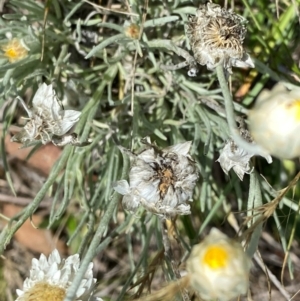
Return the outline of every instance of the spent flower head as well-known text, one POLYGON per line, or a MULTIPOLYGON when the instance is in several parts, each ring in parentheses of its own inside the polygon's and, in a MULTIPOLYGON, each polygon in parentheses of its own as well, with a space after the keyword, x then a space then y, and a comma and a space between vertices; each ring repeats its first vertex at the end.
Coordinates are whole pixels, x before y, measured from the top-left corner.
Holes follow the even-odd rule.
POLYGON ((187 33, 195 59, 200 65, 206 65, 208 69, 213 70, 217 65, 222 64, 227 71, 231 73, 231 67, 255 67, 249 55, 244 52, 243 43, 247 30, 245 25, 246 21, 243 17, 223 8, 216 4, 209 2, 204 5, 201 5, 197 11, 195 16, 191 16, 189 20, 188 29, 187 33))
POLYGON ((192 199, 192 194, 198 178, 198 172, 194 162, 189 155, 189 151, 191 146, 191 142, 180 143, 161 150, 147 141, 148 148, 139 154, 132 154, 134 161, 129 174, 129 183, 124 180, 117 182, 114 188, 116 191, 124 195, 122 202, 125 209, 134 212, 141 206, 153 213, 166 218, 179 214, 182 215, 190 214, 190 205, 188 204, 192 199))
POLYGON ((187 269, 190 279, 191 287, 197 292, 203 300, 213 300, 226 301, 237 297, 241 294, 245 294, 247 291, 249 282, 250 260, 243 250, 240 244, 232 239, 229 238, 217 229, 213 228, 207 237, 200 243, 194 246, 187 262, 187 269))
POLYGON ((271 92, 264 91, 257 100, 255 107, 249 114, 249 126, 252 135, 256 143, 263 147, 270 154, 282 159, 292 159, 300 156, 300 138, 299 134, 300 130, 300 87, 294 87, 289 91, 282 83, 278 83, 271 92))
POLYGON ((22 130, 17 134, 12 137, 12 141, 22 143, 24 147, 26 147, 39 141, 45 144, 53 140, 52 139, 53 135, 62 136, 68 132, 75 123, 79 120, 80 112, 73 110, 63 110, 58 101, 54 91, 52 85, 47 86, 44 82, 39 88, 34 96, 32 103, 32 109, 28 109, 25 103, 20 99, 29 117, 28 121, 22 130))
POLYGON ((28 49, 22 40, 15 38, 11 40, 6 44, 1 47, 1 48, 4 53, 4 55, 9 61, 11 63, 15 62, 24 58, 28 55, 28 49))
MULTIPOLYGON (((74 277, 78 271, 80 266, 80 259, 78 254, 70 256, 65 260, 62 260, 56 248, 47 259, 45 255, 41 254, 39 260, 34 258, 32 261, 32 266, 30 272, 30 276, 24 281, 22 290, 17 290, 18 297, 15 301, 63 301, 66 295, 67 290, 71 284, 74 277)), ((75 300, 88 301, 101 301, 102 299, 94 296, 94 291, 96 280, 93 276, 92 267, 93 269, 93 263, 91 262, 77 290, 75 300)))
MULTIPOLYGON (((230 138, 226 141, 225 145, 221 151, 217 162, 219 162, 222 169, 227 176, 230 170, 233 169, 236 174, 242 182, 245 173, 250 174, 254 169, 251 165, 251 159, 255 154, 248 151, 237 145, 234 140, 230 138)), ((248 142, 254 144, 253 139, 250 134, 248 130, 244 128, 244 122, 241 118, 240 123, 239 131, 242 138, 248 142)), ((269 163, 273 162, 270 156, 265 156, 265 158, 269 163)))
POLYGON ((250 164, 250 160, 254 154, 249 153, 242 148, 237 145, 232 139, 228 139, 225 144, 225 145, 222 150, 218 159, 216 160, 219 162, 222 169, 225 173, 227 176, 230 169, 232 168, 242 182, 245 173, 248 174, 252 173, 253 168, 251 168, 250 164))

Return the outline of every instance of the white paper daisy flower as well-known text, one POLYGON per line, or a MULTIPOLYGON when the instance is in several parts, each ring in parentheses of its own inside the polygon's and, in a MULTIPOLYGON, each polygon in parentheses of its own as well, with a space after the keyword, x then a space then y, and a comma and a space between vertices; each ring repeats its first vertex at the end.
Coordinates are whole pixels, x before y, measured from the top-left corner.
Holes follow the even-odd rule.
POLYGON ((264 90, 260 95, 256 102, 255 107, 249 112, 249 126, 255 142, 265 149, 269 153, 281 159, 293 159, 300 156, 300 88, 295 86, 290 87, 291 90, 286 88, 284 84, 280 82, 270 91, 264 90))
MULTIPOLYGON (((78 254, 70 256, 65 260, 61 259, 59 253, 56 249, 49 255, 48 260, 44 254, 42 254, 39 259, 32 259, 32 266, 30 271, 30 275, 24 282, 22 290, 17 290, 18 297, 15 301, 63 301, 66 295, 67 290, 71 283, 80 266, 80 259, 78 254)), ((93 269, 93 263, 91 262, 77 290, 75 300, 79 301, 101 301, 103 299, 93 296, 96 280, 93 276, 92 267, 93 269)))
POLYGON ((251 261, 250 260, 243 250, 242 246, 237 242, 229 238, 217 229, 213 228, 207 237, 200 243, 194 246, 187 262, 187 269, 190 279, 190 285, 200 296, 204 300, 212 300, 227 301, 238 297, 238 296, 247 292, 249 283, 249 273, 251 265, 251 261))

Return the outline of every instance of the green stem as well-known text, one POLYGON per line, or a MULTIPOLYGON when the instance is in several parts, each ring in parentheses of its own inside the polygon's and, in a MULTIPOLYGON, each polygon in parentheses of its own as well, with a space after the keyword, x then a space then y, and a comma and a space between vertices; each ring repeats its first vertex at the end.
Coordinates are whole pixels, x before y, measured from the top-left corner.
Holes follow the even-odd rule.
MULTIPOLYGON (((103 236, 113 215, 114 211, 118 204, 120 196, 117 192, 114 192, 112 196, 106 211, 103 216, 99 224, 95 234, 91 242, 84 258, 82 259, 80 267, 73 280, 72 284, 68 290, 67 295, 64 301, 70 301, 74 300, 77 290, 80 285, 82 279, 87 270, 90 263, 96 254, 97 249, 101 250, 100 246, 99 246, 103 236)), ((129 159, 124 154, 123 159, 124 164, 121 178, 126 178, 128 170, 129 164, 129 159)))
POLYGON ((13 236, 16 232, 23 224, 35 211, 38 207, 40 203, 51 186, 54 183, 63 167, 64 167, 69 157, 73 147, 68 145, 64 150, 64 151, 59 161, 55 167, 54 167, 52 172, 47 180, 30 205, 25 208, 24 212, 18 220, 18 221, 13 224, 9 223, 2 231, 0 237, 0 253, 1 255, 6 246, 10 241, 13 236))
POLYGON ((272 162, 272 159, 267 152, 258 145, 249 143, 240 136, 239 131, 236 124, 234 111, 233 102, 224 73, 223 65, 221 64, 216 67, 217 76, 223 94, 226 114, 227 121, 232 139, 242 148, 249 153, 251 153, 265 157, 269 164, 272 162))
MULTIPOLYGON (((249 194, 247 206, 247 216, 252 216, 256 212, 252 210, 256 208, 257 208, 263 204, 262 202, 262 198, 260 185, 258 177, 255 171, 254 172, 250 174, 250 181, 249 194)), ((250 241, 246 250, 246 252, 251 259, 254 255, 257 249, 262 230, 262 223, 258 223, 260 224, 257 224, 255 229, 252 234, 251 237, 250 241)), ((259 216, 255 216, 248 225, 249 228, 261 217, 259 216)))

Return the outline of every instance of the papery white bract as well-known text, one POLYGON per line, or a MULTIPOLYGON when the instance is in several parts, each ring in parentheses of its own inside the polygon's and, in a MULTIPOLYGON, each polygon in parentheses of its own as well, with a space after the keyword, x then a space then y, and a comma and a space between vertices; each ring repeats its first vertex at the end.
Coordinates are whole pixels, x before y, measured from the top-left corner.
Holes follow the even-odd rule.
MULTIPOLYGON (((66 295, 66 293, 80 267, 80 259, 78 254, 69 256, 66 260, 62 260, 57 250, 54 250, 47 259, 45 255, 42 253, 39 259, 33 259, 29 277, 24 282, 22 290, 17 290, 18 297, 15 301, 63 301, 66 295)), ((93 276, 92 267, 93 269, 93 263, 91 262, 77 290, 75 300, 86 301, 102 301, 102 299, 94 296, 94 292, 96 280, 93 276)))
POLYGON ((34 96, 32 103, 32 109, 28 109, 25 103, 21 99, 21 102, 29 116, 28 121, 22 130, 17 134, 12 137, 12 141, 22 143, 24 147, 26 147, 39 141, 45 144, 51 141, 53 135, 62 136, 68 132, 71 128, 79 119, 81 112, 73 110, 63 110, 58 101, 54 91, 52 85, 47 86, 44 82, 39 88, 34 96))
POLYGON ((183 215, 190 214, 190 205, 188 204, 192 199, 193 190, 198 178, 198 172, 194 162, 188 154, 191 146, 191 142, 183 142, 161 150, 147 142, 149 148, 137 155, 133 154, 134 161, 129 174, 129 183, 124 180, 117 182, 114 188, 119 193, 124 195, 122 203, 125 209, 130 211, 135 212, 139 206, 142 206, 152 213, 165 217, 173 216, 178 214, 183 215))
POLYGON ((204 300, 210 300, 227 301, 246 293, 249 285, 249 273, 251 265, 250 260, 243 250, 240 244, 232 239, 229 238, 217 229, 213 228, 207 237, 200 243, 194 246, 187 262, 187 270, 191 286, 200 296, 204 300))

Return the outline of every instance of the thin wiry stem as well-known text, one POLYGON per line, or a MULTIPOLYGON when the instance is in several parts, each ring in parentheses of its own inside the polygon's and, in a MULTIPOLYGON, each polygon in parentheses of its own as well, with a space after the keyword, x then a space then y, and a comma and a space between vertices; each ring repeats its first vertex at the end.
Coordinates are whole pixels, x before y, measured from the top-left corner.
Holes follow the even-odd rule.
MULTIPOLYGON (((175 276, 178 280, 182 278, 181 277, 180 272, 178 268, 179 264, 175 259, 173 253, 171 243, 168 232, 166 224, 168 222, 164 219, 160 219, 162 235, 164 248, 165 257, 170 263, 173 270, 175 276)), ((183 289, 181 292, 182 297, 184 301, 190 301, 190 299, 186 291, 183 289)))
POLYGON ((22 98, 18 96, 15 98, 20 101, 27 114, 29 117, 30 118, 32 117, 32 113, 28 108, 26 104, 22 98))

